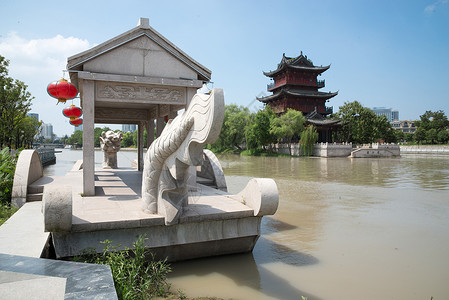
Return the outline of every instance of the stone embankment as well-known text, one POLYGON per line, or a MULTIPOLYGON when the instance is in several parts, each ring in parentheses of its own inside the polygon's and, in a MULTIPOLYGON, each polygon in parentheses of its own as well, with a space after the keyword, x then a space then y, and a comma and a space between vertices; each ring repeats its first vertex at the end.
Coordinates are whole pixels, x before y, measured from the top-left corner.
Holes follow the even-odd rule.
POLYGON ((449 154, 449 145, 402 145, 400 146, 401 154, 449 154))
MULTIPOLYGON (((396 144, 380 144, 376 143, 363 145, 358 147, 353 147, 352 143, 318 143, 314 145, 312 156, 319 157, 342 157, 365 158, 392 157, 396 157, 400 156, 400 147, 396 144)), ((272 150, 277 153, 286 154, 290 154, 288 144, 276 144, 272 146, 272 150)), ((296 156, 302 156, 302 150, 297 142, 291 145, 291 155, 296 156)))
MULTIPOLYGON (((352 143, 345 143, 341 144, 333 143, 318 143, 314 145, 312 156, 323 157, 348 157, 351 153, 352 149, 352 143)), ((289 148, 288 144, 283 143, 281 144, 275 144, 271 145, 271 149, 276 153, 285 154, 290 154, 289 148)), ((303 155, 302 150, 299 145, 299 143, 291 143, 291 156, 299 156, 303 155)))

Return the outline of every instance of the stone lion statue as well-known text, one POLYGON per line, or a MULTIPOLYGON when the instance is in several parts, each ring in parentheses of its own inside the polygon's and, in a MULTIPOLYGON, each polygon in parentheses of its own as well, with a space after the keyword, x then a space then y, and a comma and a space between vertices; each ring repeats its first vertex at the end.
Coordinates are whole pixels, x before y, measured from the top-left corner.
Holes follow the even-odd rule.
POLYGON ((104 153, 103 168, 117 169, 117 153, 121 147, 121 141, 123 136, 122 132, 107 131, 102 133, 100 137, 100 144, 101 148, 104 153))

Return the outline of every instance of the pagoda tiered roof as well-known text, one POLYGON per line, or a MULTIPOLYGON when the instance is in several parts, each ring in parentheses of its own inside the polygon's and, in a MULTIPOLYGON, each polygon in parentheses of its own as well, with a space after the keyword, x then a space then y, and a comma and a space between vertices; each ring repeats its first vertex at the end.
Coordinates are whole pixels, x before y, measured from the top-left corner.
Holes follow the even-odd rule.
POLYGON ((329 93, 310 90, 299 90, 292 88, 286 87, 278 90, 272 95, 267 96, 263 97, 255 97, 260 101, 266 103, 271 102, 269 101, 275 100, 287 95, 291 96, 300 97, 304 97, 327 100, 337 95, 339 91, 335 92, 327 92, 329 93))
POLYGON ((276 70, 267 72, 263 72, 264 76, 272 77, 283 71, 287 69, 312 72, 318 74, 320 74, 330 68, 330 65, 326 66, 314 66, 311 60, 304 56, 301 51, 301 55, 295 58, 286 57, 284 52, 281 61, 278 65, 276 70))

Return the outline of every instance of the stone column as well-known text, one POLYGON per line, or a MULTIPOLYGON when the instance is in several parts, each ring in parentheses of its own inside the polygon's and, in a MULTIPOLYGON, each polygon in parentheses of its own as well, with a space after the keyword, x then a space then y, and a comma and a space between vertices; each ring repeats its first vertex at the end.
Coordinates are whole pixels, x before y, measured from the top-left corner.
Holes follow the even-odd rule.
POLYGON ((157 127, 157 136, 158 138, 161 134, 165 126, 165 118, 163 115, 162 117, 158 117, 157 120, 156 129, 157 127))
POLYGON ((148 149, 154 140, 154 130, 155 126, 154 124, 154 120, 149 120, 151 121, 146 122, 145 127, 146 125, 147 133, 147 146, 146 144, 147 149, 148 149))
POLYGON ((144 163, 143 156, 143 146, 144 148, 143 141, 144 126, 143 122, 139 122, 138 125, 137 143, 138 155, 138 170, 141 171, 143 170, 144 163))
POLYGON ((193 97, 197 92, 197 88, 187 88, 186 99, 187 97, 186 102, 185 110, 186 109, 187 109, 193 97))
POLYGON ((168 119, 172 119, 176 118, 176 117, 178 114, 177 110, 175 111, 170 111, 169 116, 168 114, 168 119))
POLYGON ((94 97, 95 85, 94 81, 86 80, 82 80, 83 90, 82 98, 83 118, 83 194, 86 196, 95 196, 95 181, 94 176, 95 170, 94 127, 94 97))

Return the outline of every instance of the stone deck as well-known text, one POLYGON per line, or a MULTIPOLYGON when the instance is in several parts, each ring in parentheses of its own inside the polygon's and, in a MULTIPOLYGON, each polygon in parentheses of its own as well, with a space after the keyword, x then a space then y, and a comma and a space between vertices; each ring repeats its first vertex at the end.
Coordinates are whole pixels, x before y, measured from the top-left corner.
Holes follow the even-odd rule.
MULTIPOLYGON (((82 184, 81 172, 78 172, 80 176, 71 176, 73 207, 72 232, 93 231, 112 229, 119 229, 154 226, 164 225, 164 218, 159 215, 153 215, 142 212, 141 188, 142 172, 129 168, 120 168, 122 169, 96 170, 95 175, 95 196, 83 197, 79 188, 82 184)), ((254 215, 253 210, 238 201, 238 196, 230 194, 199 184, 197 190, 189 192, 189 204, 188 209, 180 219, 180 223, 197 222, 211 220, 250 217, 254 215)))

